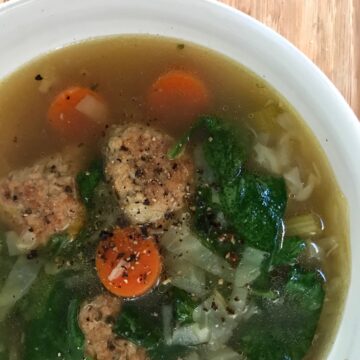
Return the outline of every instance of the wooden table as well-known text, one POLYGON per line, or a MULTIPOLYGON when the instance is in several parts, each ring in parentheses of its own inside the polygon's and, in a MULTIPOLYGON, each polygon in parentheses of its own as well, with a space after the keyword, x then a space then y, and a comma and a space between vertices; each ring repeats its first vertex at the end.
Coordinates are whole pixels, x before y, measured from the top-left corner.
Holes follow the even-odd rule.
MULTIPOLYGON (((256 18, 276 30, 292 42, 307 55, 323 70, 339 89, 360 118, 360 0, 217 0, 235 7, 256 18)), ((0 0, 0 3, 6 1, 0 0)))
POLYGON ((339 89, 352 107, 360 119, 360 0, 218 0, 237 8, 261 21, 277 31, 293 43, 321 68, 339 89))

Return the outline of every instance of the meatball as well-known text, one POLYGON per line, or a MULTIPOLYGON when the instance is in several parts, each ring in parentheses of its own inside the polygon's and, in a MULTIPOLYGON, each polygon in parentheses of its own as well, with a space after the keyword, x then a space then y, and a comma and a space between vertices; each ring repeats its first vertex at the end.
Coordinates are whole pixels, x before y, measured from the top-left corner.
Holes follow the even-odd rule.
POLYGON ((121 307, 121 300, 108 294, 104 294, 98 296, 91 301, 84 304, 81 309, 79 315, 79 325, 85 336, 85 353, 92 358, 99 360, 145 360, 147 357, 144 349, 138 347, 132 343, 126 340, 118 338, 112 331, 112 327, 113 319, 120 313, 121 307))
POLYGON ((112 183, 119 198, 121 208, 133 224, 154 223, 167 217, 184 206, 186 196, 189 191, 189 185, 192 179, 193 163, 186 153, 176 160, 169 160, 166 153, 174 142, 170 136, 147 126, 136 124, 114 127, 110 133, 104 152, 106 160, 105 171, 108 180, 112 183))
POLYGON ((8 176, 0 180, 0 218, 18 233, 20 241, 17 245, 25 250, 29 250, 45 244, 52 234, 68 229, 69 231, 78 229, 83 219, 84 211, 82 204, 78 199, 75 183, 75 174, 79 166, 76 160, 75 151, 67 150, 63 154, 59 153, 42 159, 32 166, 11 172, 8 176))

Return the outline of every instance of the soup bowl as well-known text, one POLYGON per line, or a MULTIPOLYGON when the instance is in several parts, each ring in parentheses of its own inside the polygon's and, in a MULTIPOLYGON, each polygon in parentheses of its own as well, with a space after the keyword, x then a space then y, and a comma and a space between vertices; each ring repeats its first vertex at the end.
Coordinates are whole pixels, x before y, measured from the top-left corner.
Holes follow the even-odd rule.
POLYGON ((356 265, 360 258, 360 223, 357 218, 360 213, 360 168, 358 158, 360 151, 360 125, 356 117, 344 99, 334 86, 320 70, 298 50, 281 36, 247 15, 216 2, 203 0, 108 0, 104 1, 92 0, 74 0, 65 3, 55 0, 15 0, 0 7, 0 79, 9 74, 18 67, 41 54, 81 40, 114 34, 155 34, 182 39, 210 48, 229 57, 242 64, 267 82, 287 99, 305 121, 318 140, 328 158, 341 189, 348 201, 351 249, 351 281, 344 311, 335 341, 332 345, 328 359, 333 360, 357 360, 360 353, 360 308, 357 301, 360 296, 360 272, 356 265))

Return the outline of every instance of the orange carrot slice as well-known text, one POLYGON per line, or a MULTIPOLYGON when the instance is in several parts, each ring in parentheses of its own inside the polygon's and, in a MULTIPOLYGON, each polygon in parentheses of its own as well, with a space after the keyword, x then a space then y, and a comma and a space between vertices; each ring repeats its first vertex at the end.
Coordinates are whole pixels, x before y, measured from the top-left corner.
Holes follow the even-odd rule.
POLYGON ((80 140, 98 132, 105 123, 107 116, 107 107, 105 101, 102 96, 88 88, 84 87, 74 86, 64 90, 57 95, 51 104, 48 111, 48 119, 51 125, 62 137, 80 140))
POLYGON ((196 75, 190 72, 181 70, 171 70, 158 78, 151 86, 148 96, 148 105, 151 112, 162 124, 166 125, 166 122, 171 122, 171 125, 183 129, 187 128, 192 121, 199 115, 208 109, 210 102, 209 92, 203 81, 196 75))
POLYGON ((159 278, 162 267, 161 257, 154 239, 150 237, 144 238, 137 228, 130 228, 116 229, 113 235, 100 242, 97 248, 96 259, 96 267, 98 275, 103 285, 112 293, 118 296, 125 297, 136 297, 145 293, 155 286, 159 278))

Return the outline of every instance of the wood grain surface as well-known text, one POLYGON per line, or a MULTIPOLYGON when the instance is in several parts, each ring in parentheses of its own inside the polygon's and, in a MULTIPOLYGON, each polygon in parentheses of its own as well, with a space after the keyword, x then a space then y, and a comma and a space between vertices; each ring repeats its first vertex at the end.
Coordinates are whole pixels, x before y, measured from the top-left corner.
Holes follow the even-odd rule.
POLYGON ((218 0, 222 2, 237 8, 266 24, 280 33, 294 44, 322 69, 342 93, 360 119, 360 0, 218 0))
MULTIPOLYGON (((358 117, 360 117, 360 0, 217 0, 239 9, 261 21, 277 31, 292 42, 322 69, 338 88, 353 108, 358 117)), ((0 0, 1 3, 7 0, 0 0)))

